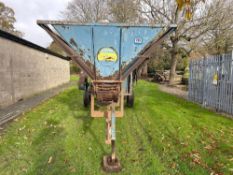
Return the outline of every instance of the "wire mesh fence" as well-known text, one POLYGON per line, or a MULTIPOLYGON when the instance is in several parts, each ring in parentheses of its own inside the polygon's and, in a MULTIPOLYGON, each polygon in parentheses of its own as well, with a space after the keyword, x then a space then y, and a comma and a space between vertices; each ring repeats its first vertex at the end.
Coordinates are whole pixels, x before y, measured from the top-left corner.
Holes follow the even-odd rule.
POLYGON ((233 103, 232 105, 233 99, 233 56, 232 52, 227 54, 213 56, 209 56, 208 58, 197 60, 191 60, 190 63, 189 91, 189 100, 202 104, 205 107, 211 107, 215 109, 220 112, 225 112, 233 115, 233 103))

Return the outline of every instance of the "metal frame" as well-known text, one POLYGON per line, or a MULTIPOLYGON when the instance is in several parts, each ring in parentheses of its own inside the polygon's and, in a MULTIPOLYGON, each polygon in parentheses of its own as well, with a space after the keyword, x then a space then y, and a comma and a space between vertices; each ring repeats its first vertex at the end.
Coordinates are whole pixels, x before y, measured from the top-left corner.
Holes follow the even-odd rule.
MULTIPOLYGON (((170 25, 163 31, 151 42, 146 45, 142 51, 138 54, 133 62, 128 65, 123 69, 120 66, 119 74, 115 77, 116 79, 114 81, 123 81, 129 76, 131 76, 131 81, 129 85, 130 87, 128 94, 124 92, 122 86, 122 82, 121 83, 121 90, 119 94, 119 100, 120 111, 116 111, 116 115, 117 117, 121 117, 123 116, 124 106, 124 96, 133 94, 132 93, 132 84, 133 86, 132 77, 132 72, 134 71, 142 65, 145 61, 149 59, 150 55, 161 42, 165 40, 169 33, 173 32, 176 28, 178 26, 174 25, 170 25)), ((46 31, 48 32, 48 33, 70 57, 73 61, 75 63, 92 79, 92 83, 95 81, 99 81, 106 82, 106 80, 96 80, 95 69, 93 71, 90 66, 87 65, 81 55, 74 51, 63 38, 58 35, 56 31, 52 29, 50 25, 56 24, 65 25, 94 25, 92 24, 79 24, 75 22, 61 21, 39 20, 38 19, 37 24, 40 26, 46 31)), ((95 104, 95 91, 92 91, 91 96, 91 116, 94 117, 103 117, 104 113, 100 111, 96 111, 94 106, 95 104)), ((100 25, 101 26, 113 26, 111 25, 122 27, 128 27, 133 25, 117 24, 93 24, 96 26, 100 25)), ((160 27, 165 27, 164 25, 154 25, 148 27, 155 27, 153 28, 160 27)), ((134 26, 137 27, 145 27, 145 25, 137 25, 139 26, 134 26)))
POLYGON ((74 62, 79 65, 82 70, 84 70, 91 79, 93 79, 95 78, 95 74, 94 73, 85 63, 81 58, 81 56, 72 49, 69 46, 63 39, 49 28, 48 24, 40 23, 37 22, 39 26, 41 26, 44 30, 48 32, 48 34, 58 43, 60 47, 64 49, 64 50, 70 57, 73 61, 74 62))
MULTIPOLYGON (((91 23, 80 23, 73 21, 68 21, 52 20, 37 20, 37 23, 40 24, 51 25, 49 24, 60 25, 75 25, 86 26, 90 25, 99 26, 111 26, 128 27, 132 26, 139 27, 161 27, 163 28, 168 27, 167 25, 161 24, 145 25, 136 25, 121 23, 99 23, 95 24, 91 23)), ((171 27, 177 27, 177 25, 176 24, 172 24, 168 26, 171 27)))
MULTIPOLYGON (((123 117, 124 113, 124 94, 122 86, 122 81, 112 81, 108 80, 106 81, 98 80, 96 81, 92 81, 95 82, 115 82, 120 83, 121 90, 119 94, 117 103, 115 103, 115 107, 119 107, 121 109, 117 111, 115 111, 115 116, 118 117, 123 117)), ((104 117, 105 112, 101 111, 95 110, 95 93, 91 93, 91 115, 92 117, 97 118, 104 117)), ((107 109, 109 106, 108 104, 108 106, 107 109)))
MULTIPOLYGON (((52 24, 69 25, 86 25, 84 24, 78 24, 74 22, 48 21, 43 21, 39 20, 37 22, 43 29, 47 31, 50 35, 71 58, 92 80, 92 84, 89 90, 91 93, 91 116, 96 118, 105 117, 106 125, 106 143, 111 145, 112 151, 110 156, 104 156, 103 160, 103 164, 107 166, 107 164, 116 170, 120 170, 121 168, 115 152, 116 128, 116 117, 123 117, 124 113, 124 95, 132 95, 133 77, 132 73, 137 69, 147 60, 154 49, 166 38, 169 33, 173 32, 176 28, 176 26, 172 25, 167 28, 165 32, 144 47, 144 48, 136 57, 134 61, 122 69, 121 65, 121 61, 119 61, 119 70, 118 74, 114 75, 115 79, 113 80, 96 80, 96 71, 94 67, 94 71, 85 63, 84 59, 67 44, 58 34, 48 26, 52 24), (104 102, 106 106, 105 112, 95 110, 95 101, 96 99, 101 102, 104 102), (127 94, 124 90, 123 85, 123 81, 129 76, 130 78, 130 82, 128 82, 128 87, 127 94), (120 110, 116 111, 116 107, 120 107, 120 110), (110 162, 108 162, 108 158, 110 158, 110 162)), ((97 25, 110 26, 113 24, 94 24, 97 25)), ((150 26, 151 27, 165 27, 160 25, 150 26)), ((129 25, 114 25, 115 26, 120 26, 129 27, 129 25)), ((122 34, 120 32, 120 40, 122 34)), ((120 46, 119 46, 121 51, 121 44, 120 46)), ((144 25, 140 27, 145 27, 144 25)), ((121 54, 119 57, 121 58, 121 54)), ((122 30, 119 31, 122 32, 122 30)))

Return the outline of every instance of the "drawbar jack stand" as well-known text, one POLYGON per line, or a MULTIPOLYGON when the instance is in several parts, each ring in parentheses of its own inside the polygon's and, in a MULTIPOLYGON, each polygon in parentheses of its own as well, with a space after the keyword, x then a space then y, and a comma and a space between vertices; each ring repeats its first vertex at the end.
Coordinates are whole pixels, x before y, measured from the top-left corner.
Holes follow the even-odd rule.
POLYGON ((115 108, 115 104, 113 103, 111 103, 108 109, 109 110, 105 112, 106 126, 106 144, 111 144, 111 150, 112 148, 111 155, 107 155, 103 157, 103 167, 104 171, 109 172, 117 172, 121 171, 121 166, 119 160, 116 156, 115 148, 116 132, 116 123, 115 108))

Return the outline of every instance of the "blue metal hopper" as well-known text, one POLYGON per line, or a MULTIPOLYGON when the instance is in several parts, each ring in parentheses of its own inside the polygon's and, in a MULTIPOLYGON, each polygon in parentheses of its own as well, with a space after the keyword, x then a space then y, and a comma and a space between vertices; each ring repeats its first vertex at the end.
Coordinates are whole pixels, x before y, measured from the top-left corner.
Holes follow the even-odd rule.
MULTIPOLYGON (((93 79, 123 79, 127 78, 128 74, 124 75, 130 68, 137 59, 146 60, 146 58, 141 57, 147 57, 149 56, 142 52, 153 46, 153 42, 157 41, 163 37, 162 40, 169 33, 175 30, 176 26, 172 26, 168 27, 166 31, 164 31, 165 26, 160 25, 150 26, 141 25, 137 26, 133 26, 116 24, 79 24, 70 22, 52 21, 38 21, 38 24, 42 27, 54 38, 54 35, 64 42, 69 48, 69 56, 71 53, 71 56, 78 55, 79 57, 84 63, 88 70, 89 71, 83 70, 93 79)), ((140 65, 141 64, 137 64, 137 66, 132 68, 136 69, 140 65)), ((83 67, 81 64, 80 66, 82 69, 83 67)))
POLYGON ((109 77, 119 72, 118 71, 123 68, 136 58, 137 54, 150 42, 155 38, 162 29, 161 27, 156 27, 134 26, 133 27, 114 25, 87 24, 85 25, 62 25, 57 24, 52 25, 59 34, 68 44, 71 48, 75 50, 78 54, 82 56, 85 61, 95 65, 97 77, 109 77), (102 56, 104 58, 99 58, 102 56))

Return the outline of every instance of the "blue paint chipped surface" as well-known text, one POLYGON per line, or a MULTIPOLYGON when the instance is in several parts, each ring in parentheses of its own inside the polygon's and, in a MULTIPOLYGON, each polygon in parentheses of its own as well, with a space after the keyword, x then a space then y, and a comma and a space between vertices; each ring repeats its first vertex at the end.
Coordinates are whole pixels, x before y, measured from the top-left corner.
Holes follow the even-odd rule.
POLYGON ((108 47, 112 48, 116 51, 118 55, 118 59, 114 62, 110 61, 98 61, 97 58, 95 64, 96 66, 96 71, 100 76, 105 77, 110 76, 117 72, 119 69, 119 64, 120 40, 120 28, 112 27, 113 26, 106 27, 102 28, 104 27, 96 26, 98 27, 94 27, 94 47, 95 52, 94 53, 96 57, 97 55, 99 50, 103 48, 108 48, 108 47))
POLYGON ((119 71, 120 67, 124 67, 134 60, 138 53, 150 42, 157 36, 162 29, 162 27, 140 26, 130 26, 108 25, 100 25, 96 24, 90 25, 53 25, 55 29, 58 33, 69 45, 72 48, 78 53, 83 56, 83 58, 85 61, 95 65, 96 69, 97 76, 105 77, 109 77, 115 74, 119 71), (118 59, 115 61, 97 61, 97 54, 101 48, 112 48, 116 51, 118 55, 118 59))

